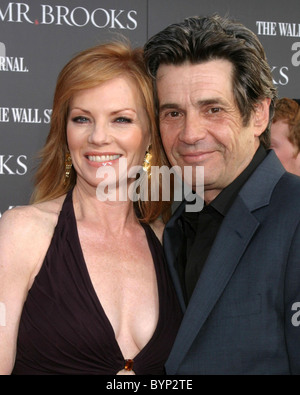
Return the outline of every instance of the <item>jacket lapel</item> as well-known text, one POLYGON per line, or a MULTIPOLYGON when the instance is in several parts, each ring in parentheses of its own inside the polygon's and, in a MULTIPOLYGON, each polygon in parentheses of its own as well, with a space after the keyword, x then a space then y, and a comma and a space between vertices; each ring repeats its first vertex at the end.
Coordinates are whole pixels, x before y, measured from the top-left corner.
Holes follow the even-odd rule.
POLYGON ((215 241, 211 251, 208 257, 187 308, 172 351, 166 366, 169 374, 175 374, 175 371, 169 371, 175 366, 179 366, 193 342, 199 331, 221 295, 229 281, 242 255, 259 225, 258 221, 251 215, 239 198, 235 205, 230 221, 225 219, 215 241), (239 221, 241 217, 245 220, 243 222, 239 221))

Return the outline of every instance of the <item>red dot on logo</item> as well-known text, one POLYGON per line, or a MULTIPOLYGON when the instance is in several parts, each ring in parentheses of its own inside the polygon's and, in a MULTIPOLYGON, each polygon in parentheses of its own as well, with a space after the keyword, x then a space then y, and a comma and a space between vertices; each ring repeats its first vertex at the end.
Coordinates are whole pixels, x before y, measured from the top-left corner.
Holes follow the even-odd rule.
POLYGON ((35 25, 39 25, 39 23, 37 19, 35 21, 35 25))

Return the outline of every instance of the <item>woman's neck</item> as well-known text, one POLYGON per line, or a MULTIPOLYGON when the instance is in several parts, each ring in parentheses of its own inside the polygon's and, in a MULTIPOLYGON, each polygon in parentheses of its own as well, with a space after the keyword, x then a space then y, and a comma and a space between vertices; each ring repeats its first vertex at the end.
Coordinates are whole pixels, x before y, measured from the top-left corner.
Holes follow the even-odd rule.
POLYGON ((137 225, 138 223, 132 200, 122 201, 100 201, 97 197, 95 188, 84 188, 79 185, 76 185, 73 192, 73 201, 76 220, 93 223, 105 231, 117 234, 122 234, 126 228, 137 225))

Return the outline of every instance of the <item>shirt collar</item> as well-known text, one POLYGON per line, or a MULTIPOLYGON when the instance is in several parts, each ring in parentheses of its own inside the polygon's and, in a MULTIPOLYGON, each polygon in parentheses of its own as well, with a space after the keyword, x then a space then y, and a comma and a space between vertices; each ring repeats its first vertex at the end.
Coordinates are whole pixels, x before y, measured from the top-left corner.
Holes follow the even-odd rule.
POLYGON ((264 147, 260 145, 250 163, 238 177, 234 181, 221 191, 219 195, 210 203, 211 208, 212 207, 224 216, 225 216, 234 200, 238 194, 243 185, 258 166, 266 157, 267 153, 264 147))
POLYGON ((188 213, 190 212, 183 211, 180 218, 191 225, 194 230, 196 229, 198 221, 199 214, 202 212, 206 212, 211 210, 216 211, 223 216, 225 216, 237 195, 244 184, 257 167, 263 161, 267 154, 267 152, 264 147, 260 145, 250 163, 238 177, 234 181, 221 191, 219 195, 208 205, 204 205, 204 207, 201 211, 196 213, 194 212, 188 213))

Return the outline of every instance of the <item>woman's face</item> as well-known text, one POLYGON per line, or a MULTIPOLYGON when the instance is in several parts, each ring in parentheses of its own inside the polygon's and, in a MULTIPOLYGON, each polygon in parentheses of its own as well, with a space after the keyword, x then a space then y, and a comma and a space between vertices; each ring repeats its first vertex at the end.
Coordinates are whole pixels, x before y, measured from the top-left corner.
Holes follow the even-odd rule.
MULTIPOLYGON (((150 135, 147 115, 141 98, 141 94, 132 80, 126 77, 118 77, 90 89, 83 90, 74 95, 70 103, 67 125, 67 140, 73 164, 77 174, 77 184, 81 183, 96 187, 106 177, 100 175, 103 171, 107 173, 115 172, 117 184, 121 176, 127 175, 130 168, 142 165, 147 147, 150 143, 150 135), (122 167, 122 175, 120 173, 120 163, 122 167), (126 169, 122 164, 126 163, 126 169)), ((128 179, 128 183, 134 180, 128 179)), ((111 177, 111 182, 115 181, 111 177)))

